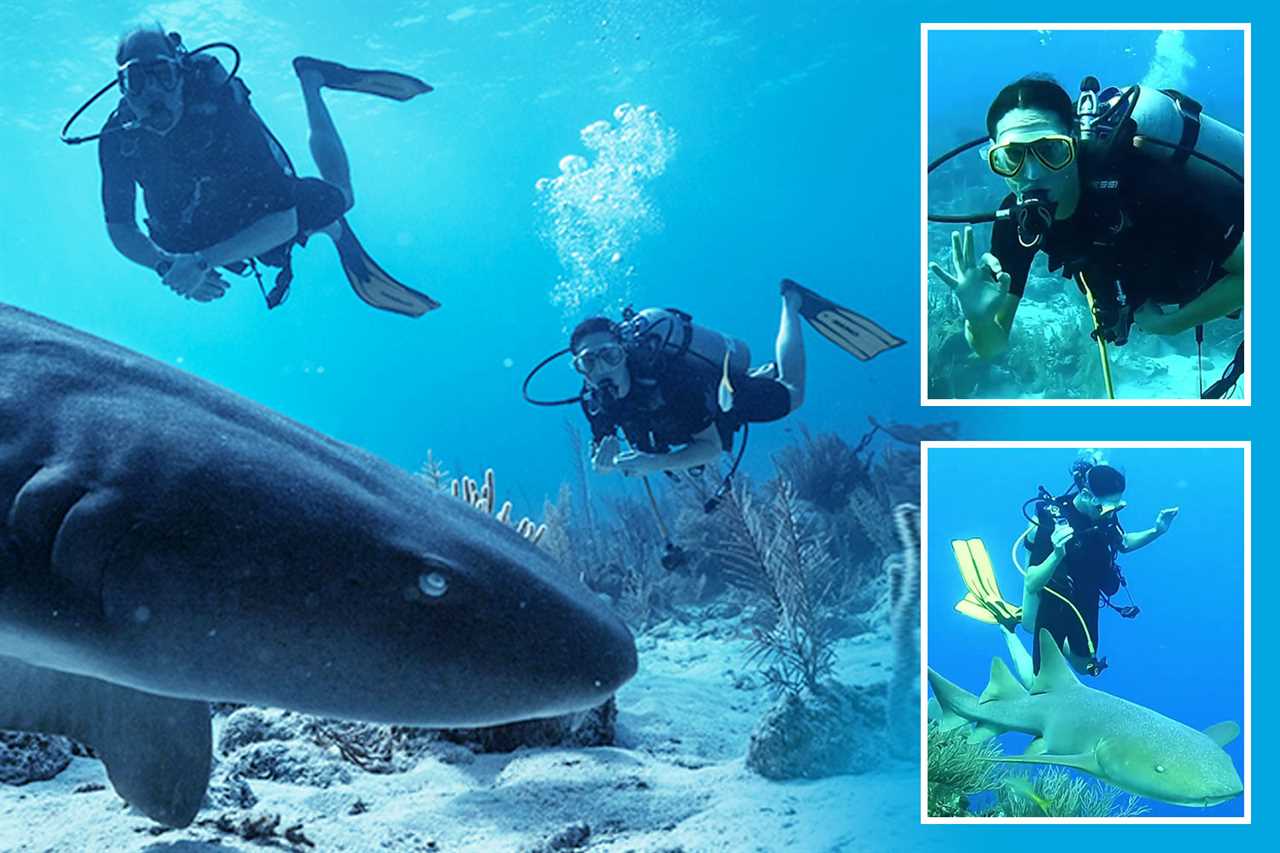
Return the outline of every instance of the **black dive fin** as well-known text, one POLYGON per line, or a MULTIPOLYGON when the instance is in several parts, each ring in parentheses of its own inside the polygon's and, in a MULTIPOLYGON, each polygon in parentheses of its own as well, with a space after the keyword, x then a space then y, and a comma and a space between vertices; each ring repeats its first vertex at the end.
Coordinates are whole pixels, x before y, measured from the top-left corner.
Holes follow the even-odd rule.
POLYGON ((360 92, 402 101, 406 101, 418 95, 434 91, 430 85, 413 76, 397 72, 381 70, 356 69, 332 62, 301 56, 293 60, 294 69, 300 76, 306 71, 318 71, 322 76, 326 87, 333 89, 360 92))
POLYGON ((781 285, 782 294, 793 290, 801 296, 800 314, 818 333, 862 361, 866 361, 887 350, 904 345, 906 341, 892 334, 867 317, 832 302, 789 279, 783 279, 781 285))
POLYGON ((441 305, 434 299, 396 280, 376 263, 364 250, 346 220, 342 217, 339 221, 341 231, 335 242, 344 271, 352 287, 362 300, 374 307, 416 318, 441 305))
POLYGON ((205 798, 212 761, 212 736, 209 703, 161 697, 90 678, 32 666, 0 655, 0 729, 63 735, 90 745, 102 760, 113 788, 122 798, 158 823, 183 828, 193 821, 205 798))

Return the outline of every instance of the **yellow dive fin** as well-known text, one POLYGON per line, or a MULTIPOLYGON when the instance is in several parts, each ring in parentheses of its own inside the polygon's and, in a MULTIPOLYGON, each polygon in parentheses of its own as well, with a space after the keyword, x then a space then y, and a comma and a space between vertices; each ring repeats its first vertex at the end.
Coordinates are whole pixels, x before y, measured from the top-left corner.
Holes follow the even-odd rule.
POLYGON ((969 617, 988 624, 999 624, 1009 630, 1015 630, 1021 619, 1022 609, 1004 600, 999 589, 990 557, 982 540, 976 538, 967 540, 952 540, 951 544, 957 564, 968 591, 962 600, 955 605, 956 611, 969 617))

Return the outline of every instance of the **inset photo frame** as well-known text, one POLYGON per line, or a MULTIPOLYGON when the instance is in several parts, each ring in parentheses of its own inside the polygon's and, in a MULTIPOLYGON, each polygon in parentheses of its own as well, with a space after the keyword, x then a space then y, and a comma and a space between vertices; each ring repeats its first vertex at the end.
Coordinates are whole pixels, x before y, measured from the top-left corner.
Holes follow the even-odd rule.
POLYGON ((922 447, 921 814, 922 823, 1026 822, 1037 823, 1249 823, 1251 812, 1250 444, 1246 442, 925 442, 922 447))
POLYGON ((921 163, 921 403, 927 405, 1248 405, 1250 246, 1250 34, 1249 24, 927 24, 922 24, 921 163))

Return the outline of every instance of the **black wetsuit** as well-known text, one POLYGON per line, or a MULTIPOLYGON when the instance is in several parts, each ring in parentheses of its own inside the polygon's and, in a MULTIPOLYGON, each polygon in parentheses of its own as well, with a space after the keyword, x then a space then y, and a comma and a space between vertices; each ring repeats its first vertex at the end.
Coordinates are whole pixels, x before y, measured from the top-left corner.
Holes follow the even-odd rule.
MULTIPOLYGON (((1033 662, 1037 672, 1040 664, 1039 631, 1047 628, 1061 649, 1067 640, 1074 654, 1086 658, 1091 654, 1089 641, 1092 637, 1095 652, 1098 642, 1098 619, 1101 594, 1114 595, 1120 587, 1120 576, 1114 560, 1122 545, 1124 533, 1114 513, 1105 520, 1095 523, 1076 509, 1068 497, 1055 501, 1075 532, 1064 557, 1047 586, 1068 598, 1079 612, 1079 616, 1063 601, 1046 590, 1041 592, 1034 635, 1033 662)), ((1052 538, 1055 523, 1044 501, 1036 503, 1037 530, 1026 541, 1030 566, 1040 565, 1053 551, 1052 538)))
MULTIPOLYGON (((107 223, 135 224, 136 187, 141 187, 147 213, 146 224, 152 241, 168 252, 189 254, 227 239, 269 214, 297 208, 300 236, 335 221, 348 209, 340 188, 315 178, 298 179, 287 156, 249 104, 249 90, 238 77, 224 84, 225 72, 215 58, 201 55, 184 60, 183 113, 177 125, 164 136, 143 129, 123 130, 135 116, 123 100, 105 124, 99 144, 103 207, 107 223)), ((266 263, 281 267, 280 249, 286 253, 297 237, 262 258, 266 263)))
POLYGON ((616 435, 620 429, 633 449, 648 453, 665 453, 693 442, 695 436, 715 424, 724 451, 732 450, 733 435, 743 424, 778 420, 790 413, 790 392, 781 382, 765 376, 751 375, 731 378, 735 391, 733 409, 728 413, 721 412, 717 402, 718 376, 711 372, 691 369, 669 359, 648 378, 632 370, 630 391, 625 398, 614 400, 589 392, 584 394, 582 408, 590 423, 594 442, 616 435))
MULTIPOLYGON (((1118 281, 1132 310, 1150 298, 1164 304, 1186 304, 1226 273, 1222 266, 1239 243, 1243 232, 1243 189, 1224 193, 1198 186, 1184 167, 1143 155, 1132 148, 1119 149, 1104 172, 1081 161, 1081 199, 1070 218, 1055 221, 1037 247, 1023 247, 1013 220, 1005 219, 994 223, 990 250, 1011 278, 1010 293, 1022 296, 1032 262, 1037 251, 1047 252, 1049 269, 1071 279, 1081 271, 1100 302, 1111 299, 1118 281)), ((1014 204, 1012 193, 1001 203, 1002 210, 1014 204)))

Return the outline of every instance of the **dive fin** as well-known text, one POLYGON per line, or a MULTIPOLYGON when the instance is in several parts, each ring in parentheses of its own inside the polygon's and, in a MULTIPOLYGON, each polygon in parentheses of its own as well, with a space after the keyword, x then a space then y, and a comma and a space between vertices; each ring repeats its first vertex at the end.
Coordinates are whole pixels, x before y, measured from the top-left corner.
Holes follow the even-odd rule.
POLYGON ((402 101, 406 101, 420 94, 432 92, 431 86, 413 76, 396 72, 380 70, 356 69, 332 62, 301 56, 293 60, 294 69, 300 76, 307 71, 318 71, 322 76, 326 87, 333 89, 360 92, 402 101))
POLYGON ((344 271, 353 289, 362 300, 374 307, 416 318, 441 305, 434 299, 396 280, 366 253, 344 217, 339 220, 340 230, 335 242, 344 271))
POLYGON ((0 729, 64 735, 92 746, 103 762, 111 784, 121 797, 158 823, 182 828, 192 823, 204 800, 212 762, 212 739, 210 709, 207 702, 161 697, 91 678, 33 666, 9 657, 0 656, 0 729))
POLYGON ((887 350, 904 345, 906 341, 892 334, 867 317, 832 302, 789 279, 782 279, 781 291, 784 295, 790 291, 796 292, 801 298, 798 312, 818 333, 862 361, 866 361, 887 350))
POLYGON ((1011 632, 1021 623, 1022 609, 1004 600, 999 589, 991 559, 982 540, 977 538, 967 540, 951 540, 952 550, 963 580, 969 592, 954 608, 959 612, 976 620, 993 624, 998 623, 1011 632), (980 615, 980 611, 986 611, 986 616, 980 615))

